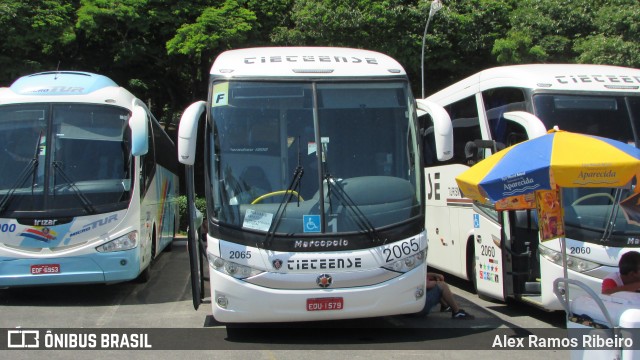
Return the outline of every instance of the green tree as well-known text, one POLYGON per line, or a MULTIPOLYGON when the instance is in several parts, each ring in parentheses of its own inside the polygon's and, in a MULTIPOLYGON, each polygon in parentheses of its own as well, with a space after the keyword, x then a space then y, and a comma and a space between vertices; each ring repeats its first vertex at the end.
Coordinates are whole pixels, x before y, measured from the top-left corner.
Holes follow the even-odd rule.
POLYGON ((68 2, 45 0, 26 1, 22 0, 1 0, 0 5, 0 36, 2 40, 0 44, 0 82, 9 83, 19 76, 38 71, 49 70, 55 70, 58 63, 66 59, 64 49, 75 40, 73 26, 75 11, 74 2, 68 2))
POLYGON ((596 33, 575 41, 574 49, 578 54, 576 61, 583 63, 612 64, 637 68, 640 67, 640 26, 640 4, 634 0, 630 1, 618 0, 599 8, 596 13, 594 24, 596 28, 596 33))
POLYGON ((178 3, 167 0, 123 0, 116 2, 109 0, 81 0, 76 25, 77 38, 75 59, 84 64, 87 69, 110 76, 121 85, 127 88, 147 103, 155 115, 165 124, 175 121, 175 113, 185 102, 183 98, 184 88, 175 85, 181 83, 181 71, 191 71, 190 67, 167 56, 165 44, 174 34, 180 23, 192 14, 184 9, 190 9, 187 1, 178 3))
POLYGON ((422 32, 425 7, 425 2, 420 2, 417 6, 415 1, 395 0, 370 1, 365 0, 295 0, 291 9, 289 22, 283 19, 282 24, 274 27, 271 33, 271 40, 274 44, 286 46, 338 46, 370 49, 385 53, 397 59, 408 70, 419 69, 422 32))
POLYGON ((275 28, 283 27, 287 27, 291 25, 291 10, 295 0, 248 0, 246 3, 247 8, 255 14, 256 18, 252 30, 247 39, 246 44, 253 46, 272 46, 271 35, 275 28))
POLYGON ((433 22, 433 28, 428 32, 432 34, 428 42, 427 69, 427 87, 435 91, 480 70, 497 65, 495 57, 490 53, 495 41, 505 36, 509 29, 507 20, 519 0, 456 0, 445 2, 445 6, 437 15, 433 22))
POLYGON ((218 51, 240 44, 246 39, 254 24, 256 17, 253 12, 240 6, 239 2, 235 0, 227 0, 219 7, 207 7, 203 9, 201 14, 195 22, 182 25, 177 31, 176 35, 168 41, 166 46, 169 54, 180 54, 200 57, 207 54, 213 54, 218 51))
POLYGON ((517 6, 509 15, 510 28, 506 35, 495 42, 492 53, 500 64, 508 64, 534 62, 554 62, 565 63, 569 62, 598 63, 639 67, 640 47, 638 41, 640 17, 640 6, 636 0, 575 0, 571 1, 551 0, 523 0, 517 2, 517 6))

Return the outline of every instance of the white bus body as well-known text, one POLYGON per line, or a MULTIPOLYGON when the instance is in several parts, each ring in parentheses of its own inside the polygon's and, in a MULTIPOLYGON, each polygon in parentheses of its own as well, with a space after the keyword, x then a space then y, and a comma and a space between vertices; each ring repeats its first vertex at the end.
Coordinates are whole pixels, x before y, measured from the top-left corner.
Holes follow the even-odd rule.
POLYGON ((356 318, 420 312, 424 306, 427 240, 424 233, 423 180, 415 104, 405 71, 395 60, 376 52, 342 48, 283 47, 234 50, 220 54, 212 66, 208 102, 196 102, 186 110, 180 122, 178 146, 179 160, 187 165, 187 183, 191 220, 190 244, 194 306, 198 307, 203 297, 201 265, 197 250, 205 251, 209 267, 212 311, 215 319, 222 322, 281 322, 356 318), (192 187, 198 125, 203 112, 206 116, 204 135, 208 235, 205 246, 197 246, 196 241, 192 187))
MULTIPOLYGON (((463 197, 454 178, 470 166, 493 152, 492 146, 474 140, 489 140, 498 149, 541 135, 554 126, 564 130, 607 137, 638 145, 640 126, 640 70, 619 67, 591 65, 547 65, 507 66, 484 70, 430 96, 426 99, 443 106, 451 117, 454 135, 454 156, 451 161, 441 162, 430 154, 430 149, 425 146, 426 225, 429 248, 428 264, 433 267, 473 282, 479 294, 496 299, 516 298, 550 310, 560 310, 561 306, 552 292, 553 280, 562 276, 558 239, 539 244, 535 212, 518 211, 499 214, 491 209, 474 205, 471 200, 463 197)), ((570 277, 582 281, 598 291, 603 277, 616 269, 619 256, 630 249, 640 247, 640 227, 627 223, 617 205, 627 191, 612 189, 565 189, 563 193, 570 272, 570 277)))
POLYGON ((17 80, 9 87, 0 89, 0 134, 4 148, 0 156, 0 287, 90 283, 114 283, 138 278, 147 280, 152 259, 172 242, 178 222, 177 193, 179 184, 176 172, 179 165, 175 158, 175 146, 141 101, 106 77, 84 72, 56 71, 25 76, 17 80))

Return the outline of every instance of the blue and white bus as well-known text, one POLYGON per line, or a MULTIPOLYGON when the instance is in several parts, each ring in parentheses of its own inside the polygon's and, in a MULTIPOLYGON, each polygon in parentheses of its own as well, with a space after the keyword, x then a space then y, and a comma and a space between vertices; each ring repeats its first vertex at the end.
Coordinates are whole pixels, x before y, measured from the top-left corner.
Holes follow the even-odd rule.
POLYGON ((0 287, 90 283, 109 283, 148 278, 151 261, 172 242, 179 220, 177 201, 179 182, 175 146, 142 101, 108 78, 100 75, 83 72, 55 71, 20 77, 9 87, 0 89, 0 287))

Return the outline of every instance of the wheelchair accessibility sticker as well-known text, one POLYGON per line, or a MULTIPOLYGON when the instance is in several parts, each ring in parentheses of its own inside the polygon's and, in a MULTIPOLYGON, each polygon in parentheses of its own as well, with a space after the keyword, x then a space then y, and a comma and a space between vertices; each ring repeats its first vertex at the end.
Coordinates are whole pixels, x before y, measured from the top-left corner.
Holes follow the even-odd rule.
POLYGON ((320 224, 321 220, 320 215, 303 215, 303 224, 304 232, 307 233, 319 233, 321 230, 320 224))
POLYGON ((474 226, 474 228, 480 228, 480 223, 479 214, 473 214, 474 226))

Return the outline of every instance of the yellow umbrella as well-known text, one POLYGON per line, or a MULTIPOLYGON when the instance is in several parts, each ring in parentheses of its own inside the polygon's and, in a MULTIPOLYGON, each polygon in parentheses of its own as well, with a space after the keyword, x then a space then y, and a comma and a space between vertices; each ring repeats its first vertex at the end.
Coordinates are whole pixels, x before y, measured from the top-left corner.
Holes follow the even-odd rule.
POLYGON ((560 236, 565 279, 567 278, 566 249, 562 224, 563 214, 558 190, 562 187, 576 188, 597 187, 626 187, 640 171, 640 149, 622 142, 600 137, 557 130, 552 130, 543 136, 514 145, 495 154, 480 162, 458 176, 456 180, 464 196, 484 203, 501 201, 507 208, 511 201, 522 202, 526 206, 537 205, 541 221, 542 241, 560 236))

